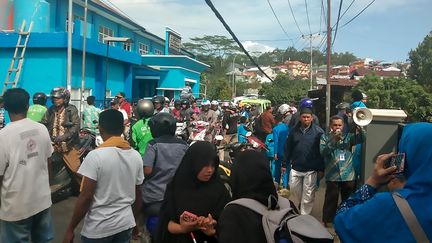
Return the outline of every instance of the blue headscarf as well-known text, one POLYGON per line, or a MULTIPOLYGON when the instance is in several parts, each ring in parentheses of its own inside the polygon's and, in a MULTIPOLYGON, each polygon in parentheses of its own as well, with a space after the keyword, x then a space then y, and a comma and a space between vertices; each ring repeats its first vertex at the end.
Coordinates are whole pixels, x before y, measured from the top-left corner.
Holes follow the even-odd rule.
MULTIPOLYGON (((345 242, 416 242, 398 209, 390 192, 376 193, 372 198, 345 211, 338 214, 335 219, 335 227, 340 238, 345 242)), ((408 202, 427 236, 432 241, 432 124, 428 123, 418 123, 405 126, 399 145, 399 151, 406 154, 405 175, 407 179, 406 185, 399 192, 408 202)))

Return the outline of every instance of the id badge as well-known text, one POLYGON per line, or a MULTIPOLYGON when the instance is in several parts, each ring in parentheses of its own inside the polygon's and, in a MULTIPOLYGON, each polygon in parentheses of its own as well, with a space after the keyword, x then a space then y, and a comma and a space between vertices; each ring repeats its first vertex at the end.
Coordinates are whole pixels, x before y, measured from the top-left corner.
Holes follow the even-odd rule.
POLYGON ((345 153, 339 153, 339 161, 345 161, 345 153))

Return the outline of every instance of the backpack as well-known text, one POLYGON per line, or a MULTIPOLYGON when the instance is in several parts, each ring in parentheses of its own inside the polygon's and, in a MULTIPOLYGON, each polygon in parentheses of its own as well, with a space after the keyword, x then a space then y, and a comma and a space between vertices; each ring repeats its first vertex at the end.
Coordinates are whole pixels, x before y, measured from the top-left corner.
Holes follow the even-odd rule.
POLYGON ((227 204, 226 206, 234 204, 242 206, 262 215, 262 225, 268 243, 286 243, 319 242, 328 243, 333 242, 333 237, 320 222, 310 215, 300 215, 291 208, 289 200, 279 196, 278 203, 278 207, 274 210, 270 210, 259 202, 253 199, 243 198, 235 200, 227 204))

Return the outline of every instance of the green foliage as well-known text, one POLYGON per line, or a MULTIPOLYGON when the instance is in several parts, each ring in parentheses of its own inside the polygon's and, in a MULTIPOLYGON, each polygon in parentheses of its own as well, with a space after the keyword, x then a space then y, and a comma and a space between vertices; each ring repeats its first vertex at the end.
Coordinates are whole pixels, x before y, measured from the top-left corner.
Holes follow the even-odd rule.
POLYGON ((278 104, 295 102, 306 96, 309 88, 309 82, 304 80, 293 80, 289 79, 288 75, 284 74, 279 74, 272 84, 263 84, 262 88, 260 93, 266 96, 266 98, 270 100, 273 104, 278 104))
POLYGON ((217 57, 224 57, 231 54, 239 51, 238 47, 234 40, 225 36, 216 35, 210 36, 206 35, 202 37, 191 38, 191 42, 184 43, 182 47, 196 54, 204 55, 208 56, 217 57))
POLYGON ((232 89, 229 83, 224 77, 216 76, 210 74, 209 76, 208 74, 207 85, 207 98, 211 100, 215 100, 219 99, 224 100, 230 100, 232 97, 232 89))
POLYGON ((429 35, 424 38, 423 42, 419 44, 415 50, 411 50, 409 54, 409 58, 411 62, 411 66, 409 70, 408 69, 408 74, 411 78, 416 80, 420 84, 424 86, 427 90, 432 91, 432 31, 429 35))
POLYGON ((409 120, 414 121, 423 121, 432 122, 432 95, 424 90, 425 89, 414 80, 402 78, 391 78, 381 79, 376 76, 367 76, 362 79, 356 88, 367 93, 368 97, 367 105, 369 108, 388 109, 403 109, 408 115, 409 120))

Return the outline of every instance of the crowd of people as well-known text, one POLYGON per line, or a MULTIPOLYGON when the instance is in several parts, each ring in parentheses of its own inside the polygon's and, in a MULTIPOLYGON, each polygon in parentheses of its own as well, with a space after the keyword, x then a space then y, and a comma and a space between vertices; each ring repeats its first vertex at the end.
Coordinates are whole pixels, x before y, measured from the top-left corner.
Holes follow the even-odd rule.
POLYGON ((321 221, 326 227, 333 223, 338 235, 343 242, 370 241, 374 242, 389 241, 410 242, 432 239, 430 196, 431 148, 432 125, 424 123, 407 125, 400 140, 399 151, 406 154, 405 173, 396 173, 395 166, 385 167, 385 161, 396 155, 392 153, 378 156, 374 171, 363 186, 359 186, 361 153, 361 144, 365 141, 366 131, 352 122, 352 109, 366 106, 363 93, 354 91, 352 104, 343 103, 338 105, 339 113, 331 118, 326 131, 320 127, 311 99, 303 98, 297 106, 283 104, 277 107, 267 106, 261 115, 253 104, 240 106, 234 103, 203 100, 199 108, 192 97, 171 101, 157 95, 151 100, 140 99, 133 108, 128 102, 124 93, 120 92, 110 102, 111 107, 103 111, 95 106, 95 96, 89 96, 81 117, 77 108, 71 104, 69 91, 60 87, 51 91, 52 107, 46 107, 48 97, 42 93, 33 94, 33 106, 29 104, 30 96, 27 91, 19 88, 9 89, 0 100, 0 175, 1 196, 0 217, 0 242, 48 242, 54 239, 51 212, 51 155, 59 153, 73 176, 74 185, 79 185, 78 199, 62 242, 73 242, 77 225, 84 219, 81 235, 81 242, 128 242, 139 237, 143 232, 151 237, 152 242, 267 242, 260 215, 239 205, 226 205, 232 200, 246 198, 255 200, 270 210, 278 210, 277 191, 282 188, 290 190, 297 205, 299 214, 311 214, 319 181, 325 179, 326 189, 321 221), (221 179, 217 170, 221 161, 226 159, 225 151, 216 149, 214 139, 216 135, 224 136, 220 145, 246 143, 250 131, 268 145, 267 153, 250 149, 240 152, 234 159, 230 172, 230 191, 221 179), (183 122, 191 125, 195 120, 209 123, 204 141, 195 142, 191 145, 176 135, 177 123, 183 122), (79 134, 81 123, 83 128, 101 137, 101 143, 81 161, 79 155, 79 134), (400 211, 394 195, 408 202, 417 224, 406 223, 404 212, 400 211), (393 193, 377 193, 378 188, 386 184, 393 193), (5 126, 4 112, 9 114, 11 122, 5 126), (138 227, 141 218, 145 227, 138 227))

